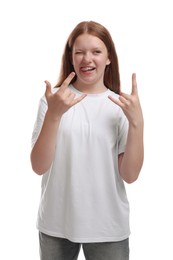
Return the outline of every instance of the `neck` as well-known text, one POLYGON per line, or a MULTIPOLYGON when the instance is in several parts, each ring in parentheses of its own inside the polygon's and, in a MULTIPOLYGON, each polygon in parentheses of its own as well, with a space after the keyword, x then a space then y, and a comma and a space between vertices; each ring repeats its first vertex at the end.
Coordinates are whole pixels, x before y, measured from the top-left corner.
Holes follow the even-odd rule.
POLYGON ((107 88, 105 85, 101 84, 86 84, 80 83, 76 81, 76 82, 73 83, 73 86, 79 91, 83 93, 90 94, 96 94, 104 92, 108 89, 107 88))

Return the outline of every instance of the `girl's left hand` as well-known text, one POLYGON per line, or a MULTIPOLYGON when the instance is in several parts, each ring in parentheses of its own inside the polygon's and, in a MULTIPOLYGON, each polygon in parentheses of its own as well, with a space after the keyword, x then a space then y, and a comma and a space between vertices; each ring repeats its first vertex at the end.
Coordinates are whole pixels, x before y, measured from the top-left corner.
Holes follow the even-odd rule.
POLYGON ((119 99, 116 99, 110 96, 108 96, 109 99, 120 107, 121 107, 128 120, 130 125, 136 126, 142 123, 143 123, 143 116, 139 98, 138 94, 136 78, 136 74, 134 72, 132 75, 132 90, 130 95, 122 92, 120 94, 119 99))

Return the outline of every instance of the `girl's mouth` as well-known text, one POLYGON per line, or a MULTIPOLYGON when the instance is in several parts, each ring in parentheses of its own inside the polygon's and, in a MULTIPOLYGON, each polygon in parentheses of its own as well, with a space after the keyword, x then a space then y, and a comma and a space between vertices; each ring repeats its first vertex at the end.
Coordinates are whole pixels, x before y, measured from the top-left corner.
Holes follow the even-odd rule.
POLYGON ((92 71, 96 68, 95 67, 91 67, 87 66, 88 67, 81 67, 81 71, 84 72, 92 71))

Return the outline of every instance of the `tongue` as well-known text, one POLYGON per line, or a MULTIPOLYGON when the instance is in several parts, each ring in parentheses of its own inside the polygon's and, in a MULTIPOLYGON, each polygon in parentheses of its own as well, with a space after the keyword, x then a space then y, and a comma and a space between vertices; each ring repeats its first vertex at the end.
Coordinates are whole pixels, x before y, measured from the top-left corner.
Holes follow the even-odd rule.
POLYGON ((88 69, 83 68, 82 71, 86 72, 84 71, 91 71, 95 69, 93 68, 86 68, 88 69))

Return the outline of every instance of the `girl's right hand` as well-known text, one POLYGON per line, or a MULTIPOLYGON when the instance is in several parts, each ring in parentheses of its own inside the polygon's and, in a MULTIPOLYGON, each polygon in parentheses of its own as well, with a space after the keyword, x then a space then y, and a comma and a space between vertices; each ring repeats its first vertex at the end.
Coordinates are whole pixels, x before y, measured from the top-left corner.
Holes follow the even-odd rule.
POLYGON ((54 93, 52 93, 52 88, 50 82, 46 80, 45 82, 46 84, 46 89, 45 94, 48 105, 48 109, 47 113, 55 120, 59 119, 67 110, 78 103, 87 96, 84 94, 77 98, 74 97, 76 96, 68 87, 75 74, 74 72, 71 72, 60 87, 58 91, 54 93))

